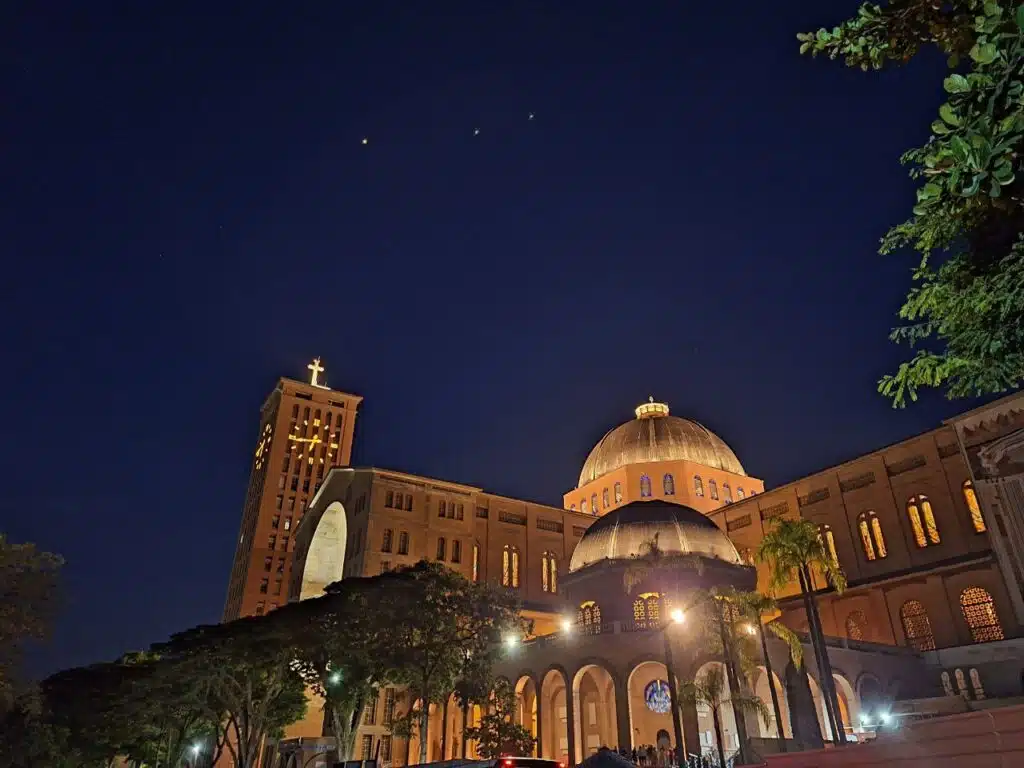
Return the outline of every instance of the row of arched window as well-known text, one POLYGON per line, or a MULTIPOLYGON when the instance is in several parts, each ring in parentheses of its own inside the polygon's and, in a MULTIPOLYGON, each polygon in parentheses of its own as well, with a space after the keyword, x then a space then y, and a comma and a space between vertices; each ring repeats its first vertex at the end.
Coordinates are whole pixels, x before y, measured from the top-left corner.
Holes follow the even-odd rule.
MULTIPOLYGON (((905 508, 915 543, 920 549, 941 544, 941 536, 930 500, 924 494, 917 494, 909 498, 905 508)), ((861 513, 857 519, 857 529, 863 555, 869 561, 886 558, 888 553, 880 519, 874 511, 870 510, 861 513)), ((972 483, 969 479, 963 483, 962 492, 968 509, 973 530, 977 533, 984 533, 987 529, 972 483)), ((819 533, 833 557, 838 562, 834 536, 831 526, 823 524, 819 526, 819 533)))
MULTIPOLYGON (((708 479, 708 491, 711 499, 724 501, 731 504, 734 500, 732 488, 728 482, 722 483, 722 498, 720 499, 718 484, 715 479, 708 479)), ((599 509, 597 493, 593 493, 589 500, 585 497, 580 500, 578 509, 582 512, 596 515, 599 509)), ((663 496, 674 496, 676 492, 674 477, 671 473, 665 473, 662 479, 663 496)), ((652 482, 650 477, 645 474, 640 476, 640 498, 651 498, 653 494, 652 482)), ((701 497, 705 496, 704 482, 700 475, 695 475, 693 479, 695 496, 701 497)), ((608 488, 604 488, 601 495, 602 508, 608 510, 611 506, 611 496, 608 488)), ((622 490, 620 481, 613 485, 614 503, 618 504, 622 502, 622 490)), ((746 499, 746 491, 739 485, 736 489, 736 499, 746 499)), ((574 511, 578 508, 575 503, 569 507, 574 511)), ((749 495, 755 495, 755 491, 751 490, 749 495)))
POLYGON ((962 669, 956 668, 954 674, 958 691, 954 691, 949 671, 942 671, 941 680, 944 691, 947 696, 959 695, 965 699, 972 698, 979 701, 985 699, 985 693, 978 670, 974 668, 969 669, 970 685, 970 691, 967 686, 967 681, 962 669))
MULTIPOLYGON (((1004 632, 991 594, 983 588, 972 585, 961 592, 959 599, 962 612, 974 643, 990 642, 1004 639, 1004 632)), ((927 651, 936 649, 935 638, 927 612, 923 604, 917 600, 909 600, 902 605, 899 612, 900 618, 908 644, 917 651, 927 651)))
MULTIPOLYGON (((502 567, 501 584, 505 587, 515 589, 520 587, 520 552, 518 547, 514 545, 505 545, 502 554, 502 567)), ((548 550, 542 554, 541 561, 542 570, 541 579, 542 590, 547 593, 558 594, 558 563, 556 555, 548 550)), ((476 581, 477 555, 475 550, 474 555, 474 579, 476 581)))

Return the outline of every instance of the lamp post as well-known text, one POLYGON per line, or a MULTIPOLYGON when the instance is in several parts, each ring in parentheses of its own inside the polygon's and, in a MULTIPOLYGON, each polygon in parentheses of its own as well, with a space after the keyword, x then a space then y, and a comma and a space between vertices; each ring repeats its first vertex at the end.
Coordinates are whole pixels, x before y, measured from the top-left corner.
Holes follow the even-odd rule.
POLYGON ((670 709, 676 746, 676 757, 677 765, 682 765, 681 760, 683 752, 683 737, 678 704, 678 697, 671 646, 668 630, 674 625, 681 625, 685 620, 685 613, 680 609, 673 609, 670 614, 671 622, 661 630, 663 636, 666 672, 668 679, 668 683, 670 699, 670 709))
POLYGON ((775 679, 766 643, 766 639, 759 615, 755 625, 748 626, 748 632, 759 636, 773 708, 777 731, 777 738, 780 751, 784 753, 788 751, 785 738, 778 695, 775 686, 775 679))

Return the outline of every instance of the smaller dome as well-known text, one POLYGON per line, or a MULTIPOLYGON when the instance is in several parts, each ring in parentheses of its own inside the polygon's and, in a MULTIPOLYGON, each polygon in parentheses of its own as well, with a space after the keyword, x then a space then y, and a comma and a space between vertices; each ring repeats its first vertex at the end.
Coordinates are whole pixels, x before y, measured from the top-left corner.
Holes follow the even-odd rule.
POLYGON ((720 559, 734 565, 742 565, 742 561, 734 545, 725 533, 702 513, 687 506, 655 500, 635 501, 603 516, 588 528, 573 552, 570 562, 570 573, 601 560, 628 560, 649 554, 652 542, 656 540, 658 549, 666 555, 692 554, 720 559))

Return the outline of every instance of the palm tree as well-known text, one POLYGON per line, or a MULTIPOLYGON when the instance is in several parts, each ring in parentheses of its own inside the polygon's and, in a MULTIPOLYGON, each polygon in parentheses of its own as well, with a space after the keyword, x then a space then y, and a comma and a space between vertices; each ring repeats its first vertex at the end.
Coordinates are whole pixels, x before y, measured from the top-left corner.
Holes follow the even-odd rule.
POLYGON ((726 699, 726 689, 725 674, 721 665, 715 664, 706 669, 700 677, 683 685, 679 693, 681 703, 692 705, 704 705, 708 707, 712 715, 714 730, 720 765, 722 768, 726 766, 721 724, 721 707, 728 703, 732 705, 735 720, 738 727, 741 720, 739 712, 754 711, 768 724, 771 719, 771 714, 761 699, 755 696, 746 696, 732 689, 726 699))
POLYGON ((772 701, 773 710, 777 731, 777 736, 780 752, 787 752, 778 693, 776 689, 774 674, 765 639, 765 628, 788 645, 790 654, 794 664, 799 668, 802 664, 803 650, 799 637, 794 632, 779 621, 764 621, 764 616, 778 613, 778 607, 775 600, 756 591, 746 592, 727 590, 722 595, 722 599, 727 600, 736 610, 737 620, 750 622, 747 626, 748 634, 758 637, 772 701))
POLYGON ((770 585, 773 591, 788 585, 797 577, 808 621, 809 634, 816 659, 827 711, 836 745, 845 743, 845 734, 840 716, 833 675, 822 630, 813 586, 812 573, 815 569, 823 573, 838 594, 846 589, 846 579, 837 561, 823 540, 816 525, 809 520, 777 518, 775 528, 763 537, 757 553, 758 560, 768 563, 771 573, 770 585))

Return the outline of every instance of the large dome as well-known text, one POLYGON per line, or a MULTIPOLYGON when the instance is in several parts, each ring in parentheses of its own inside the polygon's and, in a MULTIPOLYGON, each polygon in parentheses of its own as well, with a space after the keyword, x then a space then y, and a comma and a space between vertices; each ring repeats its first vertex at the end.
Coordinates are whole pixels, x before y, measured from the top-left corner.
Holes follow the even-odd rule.
POLYGON ((651 401, 635 409, 637 418, 608 431, 589 454, 581 471, 578 488, 622 466, 640 463, 677 460, 685 460, 740 475, 747 475, 735 454, 723 440, 698 422, 669 415, 668 405, 651 401))
POLYGON ((630 503, 601 517, 588 528, 573 552, 569 568, 571 572, 605 559, 622 560, 644 556, 650 553, 652 542, 656 541, 658 549, 665 555, 694 554, 723 560, 731 564, 742 565, 742 561, 735 547, 725 533, 708 518, 692 508, 677 504, 654 500, 630 503))

